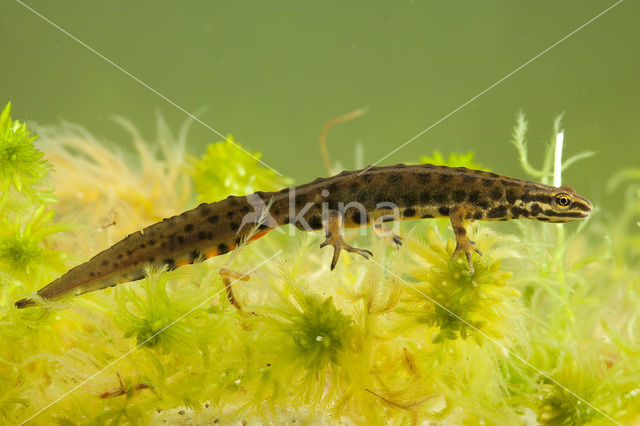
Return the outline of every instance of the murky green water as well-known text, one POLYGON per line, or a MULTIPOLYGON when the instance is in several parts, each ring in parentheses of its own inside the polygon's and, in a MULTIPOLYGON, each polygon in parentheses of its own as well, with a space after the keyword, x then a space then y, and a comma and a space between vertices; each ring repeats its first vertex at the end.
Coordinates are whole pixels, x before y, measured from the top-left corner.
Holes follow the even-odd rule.
MULTIPOLYGON (((364 163, 376 161, 439 120, 614 4, 610 1, 465 2, 395 2, 392 8, 375 2, 198 2, 194 3, 154 2, 152 6, 120 1, 104 3, 28 1, 28 5, 136 77, 222 134, 231 134, 248 148, 261 151, 267 164, 300 183, 326 173, 321 162, 317 141, 322 125, 331 118, 363 106, 370 108, 366 116, 334 128, 329 135, 331 155, 347 168, 353 168, 356 141, 364 145, 364 163)), ((626 0, 473 101, 385 160, 381 164, 411 161, 438 148, 442 152, 475 150, 478 160, 499 173, 523 176, 508 138, 518 109, 524 111, 530 122, 529 142, 533 147, 550 136, 554 115, 565 111, 567 154, 593 149, 598 154, 568 171, 565 181, 596 200, 606 201, 602 183, 616 170, 639 165, 640 96, 637 16, 640 4, 626 0)), ((159 112, 177 129, 187 116, 182 112, 20 4, 6 0, 0 11, 0 40, 3 64, 0 68, 0 103, 13 100, 15 117, 51 124, 62 119, 82 124, 96 134, 126 147, 128 135, 109 118, 117 113, 128 118, 150 138, 154 136, 155 112, 159 112)), ((195 123, 190 134, 191 151, 199 154, 207 143, 221 138, 205 127, 195 123)))

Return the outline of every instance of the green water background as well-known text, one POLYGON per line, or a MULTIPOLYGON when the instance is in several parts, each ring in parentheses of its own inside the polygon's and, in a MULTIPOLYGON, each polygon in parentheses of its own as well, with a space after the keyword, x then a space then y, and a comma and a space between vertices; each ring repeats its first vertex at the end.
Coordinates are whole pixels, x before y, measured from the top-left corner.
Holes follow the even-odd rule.
MULTIPOLYGON (((355 167, 355 144, 363 144, 365 164, 372 164, 615 3, 595 0, 515 2, 511 1, 294 2, 222 1, 91 2, 30 0, 25 3, 221 133, 232 134, 249 149, 262 152, 265 163, 300 183, 325 175, 317 142, 322 125, 329 119, 366 105, 367 115, 332 129, 329 138, 332 157, 348 168, 355 167)), ((533 158, 540 158, 544 142, 551 136, 553 117, 565 111, 566 155, 589 149, 598 153, 568 171, 563 181, 603 205, 614 202, 621 194, 605 194, 605 182, 616 170, 640 166, 640 50, 639 1, 626 0, 385 160, 381 165, 415 161, 436 149, 445 152, 474 150, 478 161, 501 174, 524 177, 509 139, 517 111, 524 111, 530 123, 529 141, 533 158)), ((13 0, 2 0, 0 11, 0 102, 13 101, 15 118, 49 124, 65 120, 85 126, 97 136, 127 149, 131 137, 110 119, 116 114, 130 119, 147 139, 154 138, 157 111, 177 130, 188 116, 13 0)), ((189 151, 199 155, 207 144, 221 139, 203 126, 195 123, 189 135, 189 151)))

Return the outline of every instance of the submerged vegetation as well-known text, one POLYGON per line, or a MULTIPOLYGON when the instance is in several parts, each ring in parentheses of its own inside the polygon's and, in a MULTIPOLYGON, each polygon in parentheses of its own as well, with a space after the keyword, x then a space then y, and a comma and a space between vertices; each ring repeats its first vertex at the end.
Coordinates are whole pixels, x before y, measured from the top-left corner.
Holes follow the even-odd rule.
MULTIPOLYGON (((622 215, 610 218, 606 209, 585 223, 565 227, 517 220, 518 236, 499 234, 500 226, 477 223, 468 229, 486 256, 476 262, 476 273, 470 276, 464 259, 449 260, 454 248, 453 234, 444 219, 403 223, 404 244, 399 250, 371 234, 372 261, 345 255, 334 272, 329 271, 328 253, 318 250, 321 233, 273 234, 229 254, 172 271, 149 269, 144 280, 26 310, 17 310, 13 303, 133 231, 206 201, 286 186, 290 180, 279 177, 228 142, 212 144, 199 160, 185 154, 186 128, 175 138, 160 120, 156 140, 145 143, 130 124, 136 163, 110 151, 79 127, 68 125, 38 129, 39 140, 20 122, 12 121, 8 105, 0 118, 0 423, 67 424, 123 424, 188 422, 206 424, 247 419, 412 424, 431 420, 455 424, 587 424, 640 422, 640 300, 639 257, 640 171, 626 171, 612 178, 610 190, 627 191, 622 215), (225 267, 251 276, 232 285, 238 308, 231 303, 218 270, 225 267)), ((526 158, 526 122, 519 116, 513 138, 524 169, 533 179, 549 182, 553 177, 553 144, 538 170, 526 158)), ((444 156, 437 152, 422 161, 479 168, 471 154, 444 156)))

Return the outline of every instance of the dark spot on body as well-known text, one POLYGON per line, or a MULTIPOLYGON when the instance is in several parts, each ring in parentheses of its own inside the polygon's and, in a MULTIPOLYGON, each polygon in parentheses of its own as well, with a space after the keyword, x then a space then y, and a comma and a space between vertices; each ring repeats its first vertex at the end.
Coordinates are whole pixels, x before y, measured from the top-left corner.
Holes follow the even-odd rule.
POLYGON ((226 217, 230 219, 234 216, 235 212, 233 210, 226 212, 226 217))
POLYGON ((120 253, 117 255, 117 259, 121 259, 125 256, 121 253, 120 253))
POLYGON ((543 217, 537 217, 536 220, 541 221, 549 221, 549 218, 543 217))
POLYGON ((405 192, 401 197, 401 202, 406 206, 412 206, 416 204, 417 202, 417 197, 415 193, 413 192, 405 192))
POLYGON ((202 216, 207 216, 211 211, 211 207, 210 205, 206 203, 203 203, 199 205, 197 209, 202 216))
POLYGON ((468 184, 477 181, 477 177, 469 174, 464 174, 463 177, 462 181, 468 184))
POLYGON ((334 182, 330 184, 328 188, 330 194, 337 192, 338 192, 339 188, 339 183, 335 182, 334 182))
POLYGON ((431 193, 428 191, 422 191, 420 194, 420 203, 423 205, 429 204, 431 200, 431 193))
POLYGON ((97 274, 96 273, 92 271, 88 274, 92 277, 93 277, 97 274))
POLYGON ((487 217, 490 218, 501 218, 506 216, 507 212, 506 206, 499 206, 492 209, 487 213, 487 217))
POLYGON ((367 173, 364 174, 360 176, 362 180, 366 183, 370 183, 373 179, 373 174, 367 173))
POLYGON ((482 180, 482 185, 486 187, 489 187, 493 185, 494 181, 490 179, 486 179, 486 178, 482 180))
POLYGON ((495 201, 499 201, 502 197, 503 196, 503 192, 501 188, 495 188, 491 191, 490 196, 490 198, 495 201))
POLYGON ((214 233, 212 232, 208 232, 207 235, 207 239, 210 240, 214 239, 214 233))
POLYGON ((453 193, 453 201, 458 202, 462 202, 466 197, 466 191, 462 190, 455 190, 453 193))
POLYGON ((542 213, 542 209, 539 204, 535 203, 532 203, 530 207, 530 213, 534 216, 536 216, 542 213))
POLYGON ((190 263, 193 263, 200 258, 201 254, 198 250, 195 250, 191 252, 190 257, 190 263))
POLYGON ((296 194, 295 201, 296 205, 301 206, 299 207, 304 207, 305 204, 307 200, 307 195, 305 194, 298 194, 297 196, 296 194))
POLYGON ((389 197, 383 192, 378 192, 377 194, 376 192, 375 198, 374 200, 376 204, 386 203, 389 199, 389 197))
POLYGON ((507 201, 511 204, 515 204, 515 203, 517 199, 517 195, 514 189, 508 189, 506 192, 506 197, 507 201))
POLYGON ((230 251, 229 248, 226 243, 220 243, 217 248, 219 253, 217 254, 224 254, 230 251))
POLYGON ((403 216, 408 217, 413 217, 417 214, 415 209, 413 208, 408 208, 403 212, 403 216))
POLYGON ((251 211, 251 207, 247 205, 244 205, 240 210, 240 211, 242 214, 246 214, 250 212, 251 211))
POLYGON ((232 221, 231 223, 230 221, 229 227, 230 229, 235 231, 236 230, 240 227, 239 226, 238 222, 232 221))
POLYGON ((230 205, 235 207, 236 206, 239 204, 238 197, 233 196, 229 196, 228 199, 229 199, 229 203, 230 205))
POLYGON ((133 250, 129 249, 127 251, 127 255, 131 256, 133 254, 133 250))
POLYGON ((139 246, 141 250, 142 249, 146 248, 146 244, 145 243, 141 243, 139 246))
POLYGON ((185 240, 183 236, 181 235, 177 237, 177 240, 180 245, 183 245, 185 242, 185 240))
POLYGON ((528 203, 534 200, 530 193, 526 192, 520 196, 520 200, 525 203, 528 203))
POLYGON ((275 216, 279 216, 281 212, 279 208, 275 208, 273 209, 273 213, 275 216))
POLYGON ((157 241, 154 239, 150 239, 148 243, 150 245, 148 246, 153 246, 155 245, 157 241))
POLYGON ((105 259, 105 261, 104 259, 101 263, 102 266, 107 266, 109 265, 109 261, 105 259))
POLYGON ((448 199, 448 195, 446 192, 442 191, 437 191, 433 193, 433 201, 438 204, 440 204, 445 203, 448 199))
POLYGON ((365 190, 358 192, 356 195, 356 199, 352 201, 358 201, 358 202, 370 204, 370 200, 369 193, 366 191, 365 190))
POLYGON ((521 216, 524 217, 529 217, 530 214, 528 210, 524 208, 514 207, 512 209, 514 216, 515 217, 521 216))
POLYGON ((320 229, 321 229, 323 225, 322 222, 322 217, 319 215, 314 215, 310 217, 308 222, 310 227, 315 230, 320 229))
POLYGON ((208 221, 209 222, 213 224, 217 223, 219 221, 219 217, 216 215, 212 215, 207 219, 208 221))
POLYGON ((366 225, 368 222, 368 218, 365 212, 355 211, 352 215, 352 219, 354 223, 361 225, 366 225))
POLYGON ((205 231, 199 231, 198 235, 198 239, 200 240, 204 240, 206 238, 206 234, 205 231))
POLYGON ((476 204, 480 198, 481 194, 480 195, 480 191, 475 190, 470 192, 467 199, 469 203, 476 204))
POLYGON ((359 182, 357 181, 353 181, 349 184, 349 188, 351 193, 355 193, 359 190, 360 186, 359 182))
POLYGON ((534 201, 549 205, 552 201, 552 197, 550 195, 544 194, 539 194, 532 197, 534 201))
POLYGON ((451 179, 451 175, 447 174, 441 174, 440 173, 439 178, 440 183, 446 183, 450 181, 451 179))
POLYGON ((438 213, 442 215, 443 216, 448 216, 451 208, 444 206, 438 208, 438 213))
POLYGON ((422 215, 422 218, 433 218, 435 217, 431 214, 426 214, 422 215))
POLYGON ((194 229, 194 225, 190 223, 191 224, 187 224, 184 228, 184 231, 188 233, 192 231, 194 229))
POLYGON ((166 258, 162 263, 166 265, 167 265, 167 270, 171 270, 175 269, 175 260, 172 258, 166 258))
POLYGON ((475 220, 479 220, 483 219, 484 216, 482 211, 476 211, 473 216, 474 221, 475 220))
POLYGON ((455 231, 456 235, 466 235, 466 233, 467 233, 465 228, 461 226, 457 227, 456 226, 455 231))
POLYGON ((429 173, 420 173, 416 175, 418 180, 421 184, 426 184, 430 182, 431 178, 431 174, 429 173))

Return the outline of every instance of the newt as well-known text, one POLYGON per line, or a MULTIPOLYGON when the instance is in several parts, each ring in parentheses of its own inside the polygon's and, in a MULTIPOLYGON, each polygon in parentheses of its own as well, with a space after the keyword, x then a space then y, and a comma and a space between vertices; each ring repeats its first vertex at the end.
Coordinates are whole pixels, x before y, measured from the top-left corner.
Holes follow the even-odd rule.
MULTIPOLYGON (((202 204, 193 209, 149 226, 128 236, 80 265, 73 268, 38 291, 36 295, 50 301, 70 294, 77 295, 144 278, 146 266, 177 268, 200 260, 227 253, 244 243, 256 240, 275 228, 289 224, 305 231, 325 230, 326 238, 321 247, 329 245, 334 248, 331 269, 335 267, 342 250, 370 257, 371 251, 348 246, 342 238, 342 229, 371 225, 379 232, 384 221, 446 217, 450 219, 457 244, 451 259, 464 252, 471 274, 473 270, 472 252, 483 254, 468 236, 464 224, 464 220, 506 220, 523 218, 555 223, 572 221, 589 217, 593 204, 568 186, 555 187, 483 171, 426 164, 418 165, 399 165, 375 167, 354 171, 346 171, 332 177, 317 179, 309 183, 273 192, 259 192, 246 196, 232 196, 220 201, 202 204)), ((36 305, 36 300, 26 298, 15 303, 18 309, 36 305)), ((401 244, 400 238, 393 238, 396 243, 401 244)))

